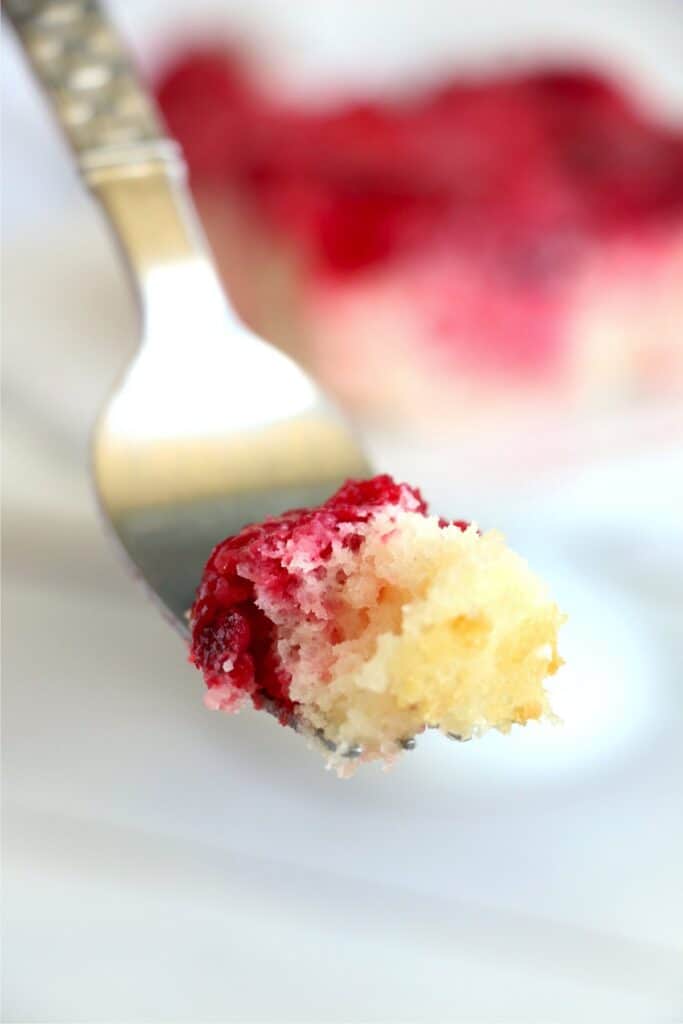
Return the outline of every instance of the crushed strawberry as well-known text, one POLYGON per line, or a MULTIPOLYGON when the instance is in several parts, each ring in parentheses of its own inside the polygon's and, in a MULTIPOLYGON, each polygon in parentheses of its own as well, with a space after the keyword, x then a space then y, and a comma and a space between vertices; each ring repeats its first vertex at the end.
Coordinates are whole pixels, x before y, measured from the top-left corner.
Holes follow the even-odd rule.
MULTIPOLYGON (((261 603, 275 602, 297 614, 297 593, 303 572, 293 564, 292 553, 304 551, 311 572, 329 560, 335 538, 351 551, 359 552, 364 540, 348 526, 367 522, 379 512, 396 509, 427 515, 427 506, 418 489, 396 482, 386 474, 366 480, 349 480, 319 508, 293 510, 257 525, 248 525, 238 534, 217 544, 208 560, 191 613, 192 638, 189 658, 203 673, 207 688, 219 688, 228 682, 233 690, 243 691, 258 708, 266 701, 273 701, 282 709, 285 721, 294 707, 289 697, 290 677, 277 654, 277 632, 274 624, 256 603, 257 592, 261 603)), ((334 622, 330 624, 330 643, 334 643, 334 622)), ((467 529, 466 521, 455 522, 460 529, 467 529)), ((440 520, 440 525, 447 526, 448 520, 440 520)))
MULTIPOLYGON (((471 259, 495 246, 502 261, 516 263, 521 257, 529 274, 528 250, 546 244, 548 231, 563 233, 569 224, 589 234, 627 226, 630 222, 683 209, 683 135, 649 121, 613 84, 594 72, 578 68, 551 68, 472 81, 456 78, 422 94, 381 102, 348 102, 324 111, 295 110, 263 94, 236 53, 217 48, 190 52, 168 67, 158 83, 157 97, 170 129, 183 145, 194 180, 236 181, 284 228, 306 238, 311 252, 322 268, 348 274, 446 234, 455 245, 466 244, 471 259)), ((547 274, 547 266, 538 260, 530 266, 547 274)))
POLYGON ((546 381, 566 368, 567 324, 573 298, 572 287, 598 247, 613 240, 655 237, 659 226, 683 217, 683 131, 656 123, 610 80, 579 67, 540 67, 535 70, 473 78, 453 77, 432 88, 381 100, 340 102, 327 108, 297 108, 265 93, 236 52, 210 48, 188 52, 165 70, 156 93, 171 131, 184 147, 195 188, 229 188, 275 235, 289 240, 301 257, 309 287, 343 284, 362 274, 389 267, 408 267, 417 315, 433 361, 447 372, 466 371, 546 381), (417 281, 416 268, 429 272, 426 285, 417 281))

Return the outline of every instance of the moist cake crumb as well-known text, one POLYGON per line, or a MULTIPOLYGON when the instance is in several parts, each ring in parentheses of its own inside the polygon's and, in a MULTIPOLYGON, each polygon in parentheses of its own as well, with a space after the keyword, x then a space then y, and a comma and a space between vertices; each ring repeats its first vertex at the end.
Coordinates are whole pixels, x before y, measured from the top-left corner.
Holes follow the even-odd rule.
POLYGON ((245 706, 276 708, 282 724, 292 724, 320 742, 329 761, 339 767, 350 749, 361 748, 361 760, 393 760, 409 739, 429 727, 466 739, 494 728, 506 733, 512 725, 551 715, 544 681, 561 666, 556 635, 564 617, 541 582, 495 530, 480 532, 474 524, 431 516, 419 490, 385 475, 368 480, 349 481, 319 508, 293 510, 246 528, 218 544, 208 560, 191 614, 191 660, 204 674, 208 707, 233 712, 245 706))

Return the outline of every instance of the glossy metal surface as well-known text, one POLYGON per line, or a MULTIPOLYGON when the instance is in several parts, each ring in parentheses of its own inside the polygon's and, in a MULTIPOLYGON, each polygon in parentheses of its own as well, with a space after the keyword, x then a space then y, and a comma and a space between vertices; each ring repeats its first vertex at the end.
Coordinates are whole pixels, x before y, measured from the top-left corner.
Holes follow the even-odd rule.
MULTIPOLYGON (((367 474, 367 463, 346 422, 300 367, 242 326, 228 307, 184 185, 182 161, 164 135, 118 39, 96 3, 87 0, 14 0, 4 5, 74 151, 84 179, 99 200, 115 234, 139 302, 141 321, 141 350, 101 416, 94 437, 94 473, 101 506, 132 565, 179 629, 187 632, 186 615, 212 545, 246 524, 294 506, 320 503, 347 477, 367 474)), ((93 324, 93 344, 97 344, 97 325, 93 324)))
POLYGON ((346 424, 307 375, 295 363, 247 331, 228 310, 215 273, 201 241, 187 198, 165 168, 147 168, 124 178, 100 172, 91 182, 120 238, 141 299, 143 339, 140 351, 100 420, 94 439, 95 478, 102 505, 132 562, 182 629, 207 555, 216 542, 248 523, 295 506, 321 502, 347 477, 368 471, 362 455, 346 424))

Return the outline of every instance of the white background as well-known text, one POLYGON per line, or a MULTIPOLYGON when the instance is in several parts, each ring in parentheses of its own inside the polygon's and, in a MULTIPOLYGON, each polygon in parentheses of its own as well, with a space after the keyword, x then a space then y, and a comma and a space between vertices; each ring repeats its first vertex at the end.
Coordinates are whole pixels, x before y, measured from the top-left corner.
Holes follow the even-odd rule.
MULTIPOLYGON (((389 775, 370 769, 351 782, 339 783, 295 737, 258 715, 229 718, 203 710, 200 683, 176 640, 119 565, 94 513, 86 472, 87 435, 95 409, 135 341, 135 322, 108 241, 7 38, 3 38, 5 410, 4 695, 6 943, 4 1001, 10 1021, 677 1020, 681 1018, 682 702, 683 423, 678 410, 604 425, 610 454, 507 489, 463 452, 409 448, 375 435, 367 438, 381 466, 422 483, 441 511, 499 524, 549 581, 572 617, 563 641, 567 663, 554 688, 565 727, 541 728, 458 747, 431 735, 389 775)), ((440 67, 503 55, 510 61, 533 48, 594 53, 624 72, 670 118, 683 110, 683 13, 678 2, 574 4, 252 2, 192 5, 193 15, 211 8, 250 37, 269 59, 274 79, 305 92, 361 80, 372 85, 437 73, 440 67)), ((147 66, 158 58, 161 35, 188 5, 128 1, 111 4, 147 66)))

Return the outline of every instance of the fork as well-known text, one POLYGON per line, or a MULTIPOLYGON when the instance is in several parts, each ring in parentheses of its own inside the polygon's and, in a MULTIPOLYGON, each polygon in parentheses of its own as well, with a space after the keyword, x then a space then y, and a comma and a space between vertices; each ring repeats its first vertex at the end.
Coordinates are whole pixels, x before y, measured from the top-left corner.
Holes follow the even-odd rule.
POLYGON ((188 637, 187 615, 208 554, 218 541, 249 523, 292 507, 320 504, 348 477, 368 475, 367 461, 345 419, 301 367, 242 325, 227 302, 185 185, 185 167, 178 147, 165 136, 152 100, 140 81, 117 33, 97 0, 6 0, 4 8, 72 150, 83 181, 100 203, 117 242, 139 305, 141 332, 140 350, 99 418, 93 437, 94 479, 101 509, 128 561, 175 628, 188 637))

